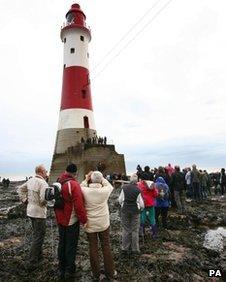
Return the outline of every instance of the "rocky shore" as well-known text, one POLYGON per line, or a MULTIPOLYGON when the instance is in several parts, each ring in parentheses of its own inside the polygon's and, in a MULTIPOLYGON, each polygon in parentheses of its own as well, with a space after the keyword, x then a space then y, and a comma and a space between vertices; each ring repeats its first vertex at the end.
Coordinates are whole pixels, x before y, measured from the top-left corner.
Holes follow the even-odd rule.
MULTIPOLYGON (((216 229, 219 227, 226 228, 226 202, 225 198, 215 197, 210 198, 201 203, 197 204, 194 202, 187 203, 187 211, 186 215, 180 215, 174 209, 170 209, 168 230, 164 230, 159 227, 158 239, 154 241, 150 239, 150 234, 146 234, 145 238, 141 238, 141 255, 134 257, 122 257, 120 253, 120 246, 121 234, 119 208, 117 201, 118 196, 120 192, 120 188, 116 188, 112 194, 109 202, 111 217, 111 241, 114 258, 118 275, 117 281, 209 281, 208 274, 208 269, 221 269, 224 278, 217 278, 217 281, 224 281, 226 273, 226 240, 222 239, 222 249, 209 249, 203 246, 207 231, 211 229, 216 229)), ((24 207, 20 204, 16 191, 16 187, 19 183, 13 182, 8 189, 0 187, 0 281, 57 281, 57 247, 58 233, 53 210, 48 210, 47 231, 44 247, 44 260, 38 269, 29 274, 25 269, 26 262, 29 254, 29 243, 31 236, 31 228, 29 220, 25 216, 24 207)), ((78 276, 76 281, 91 281, 91 276, 86 237, 83 230, 81 230, 77 260, 78 276)))

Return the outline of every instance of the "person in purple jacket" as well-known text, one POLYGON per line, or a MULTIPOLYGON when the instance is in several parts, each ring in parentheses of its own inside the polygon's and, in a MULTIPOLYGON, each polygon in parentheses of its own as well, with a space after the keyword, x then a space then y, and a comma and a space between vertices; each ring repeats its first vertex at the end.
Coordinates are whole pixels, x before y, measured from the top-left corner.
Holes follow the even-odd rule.
POLYGON ((162 220, 162 226, 163 228, 167 228, 167 216, 170 203, 169 198, 169 187, 166 183, 163 177, 159 177, 156 179, 155 186, 158 190, 158 196, 156 199, 156 205, 155 209, 156 221, 158 225, 158 219, 160 214, 161 214, 162 220))

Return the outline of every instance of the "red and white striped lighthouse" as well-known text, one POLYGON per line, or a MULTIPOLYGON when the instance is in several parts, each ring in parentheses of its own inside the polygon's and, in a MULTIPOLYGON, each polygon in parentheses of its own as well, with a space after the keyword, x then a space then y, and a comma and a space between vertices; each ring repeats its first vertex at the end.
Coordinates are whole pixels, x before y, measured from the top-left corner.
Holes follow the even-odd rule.
POLYGON ((75 146, 80 143, 82 138, 85 139, 95 137, 96 133, 94 119, 92 104, 89 73, 89 57, 88 46, 91 39, 91 33, 86 24, 86 16, 78 4, 73 4, 66 15, 66 22, 61 30, 61 39, 64 45, 63 74, 61 105, 55 151, 56 154, 64 153, 69 147, 75 146))

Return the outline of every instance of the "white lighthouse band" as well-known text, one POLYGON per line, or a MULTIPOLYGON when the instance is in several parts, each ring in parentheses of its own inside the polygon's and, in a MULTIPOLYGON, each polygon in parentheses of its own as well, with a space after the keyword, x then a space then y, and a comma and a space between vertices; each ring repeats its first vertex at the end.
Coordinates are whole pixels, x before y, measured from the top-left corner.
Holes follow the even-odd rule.
POLYGON ((84 31, 80 29, 72 28, 74 29, 70 29, 66 30, 62 33, 62 37, 64 44, 64 57, 63 61, 64 67, 65 68, 72 66, 80 66, 89 69, 89 55, 88 48, 89 38, 88 34, 84 31))
POLYGON ((66 109, 60 111, 58 127, 58 130, 66 129, 71 128, 88 128, 94 130, 95 130, 95 125, 93 111, 85 109, 66 109))

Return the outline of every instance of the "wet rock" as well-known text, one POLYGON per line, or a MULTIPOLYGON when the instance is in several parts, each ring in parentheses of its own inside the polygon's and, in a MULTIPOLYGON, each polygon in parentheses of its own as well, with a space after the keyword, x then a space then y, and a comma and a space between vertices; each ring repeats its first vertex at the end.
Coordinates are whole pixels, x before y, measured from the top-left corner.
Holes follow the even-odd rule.
POLYGON ((224 241, 226 238, 226 227, 225 229, 222 227, 220 227, 215 230, 210 230, 206 233, 205 237, 204 246, 205 248, 214 250, 218 252, 222 252, 224 248, 224 241))
POLYGON ((223 273, 223 276, 226 277, 226 238, 224 238, 223 243, 223 251, 220 257, 220 266, 223 273))
POLYGON ((87 260, 83 261, 80 263, 80 265, 81 269, 85 272, 89 271, 90 269, 90 262, 87 260))
POLYGON ((26 215, 26 205, 22 203, 21 203, 17 205, 9 208, 7 212, 7 215, 8 219, 19 218, 24 218, 26 215))
POLYGON ((201 276, 195 273, 194 275, 193 273, 193 278, 194 280, 193 281, 201 282, 205 281, 204 277, 201 276))
MULTIPOLYGON (((116 268, 118 272, 118 281, 207 281, 207 269, 215 269, 220 268, 225 269, 225 255, 213 250, 209 250, 203 247, 204 236, 207 228, 212 228, 212 226, 226 226, 221 224, 225 219, 224 211, 226 206, 223 200, 208 200, 202 203, 187 202, 187 213, 183 215, 178 214, 174 209, 169 210, 168 226, 168 230, 158 227, 158 239, 153 241, 150 232, 147 227, 147 234, 140 242, 141 256, 136 256, 130 255, 127 257, 122 257, 120 253, 121 245, 121 226, 120 222, 118 198, 121 189, 114 189, 109 201, 109 205, 111 221, 110 235, 111 241, 111 246, 116 268)), ((45 240, 43 249, 44 261, 40 268, 31 273, 21 269, 19 265, 28 263, 31 235, 31 225, 30 220, 15 211, 17 205, 10 200, 11 196, 16 196, 14 186, 10 190, 0 195, 0 200, 4 198, 3 205, 4 211, 0 211, 0 215, 4 213, 6 217, 0 219, 0 266, 0 276, 3 281, 57 281, 57 277, 56 272, 58 263, 57 258, 58 232, 53 211, 48 211, 47 227, 45 240), (8 207, 14 206, 12 210, 12 217, 8 217, 8 207)), ((77 267, 80 275, 76 281, 91 281, 91 272, 88 251, 88 247, 87 236, 81 227, 77 260, 77 267)), ((101 258, 101 266, 103 269, 103 259, 101 258)))
POLYGON ((6 239, 0 242, 0 250, 5 249, 7 249, 12 248, 21 244, 22 240, 22 238, 20 237, 12 237, 7 239, 6 239))
POLYGON ((119 211, 117 211, 115 212, 110 214, 110 218, 111 222, 115 222, 118 223, 116 222, 120 223, 120 218, 119 211))

